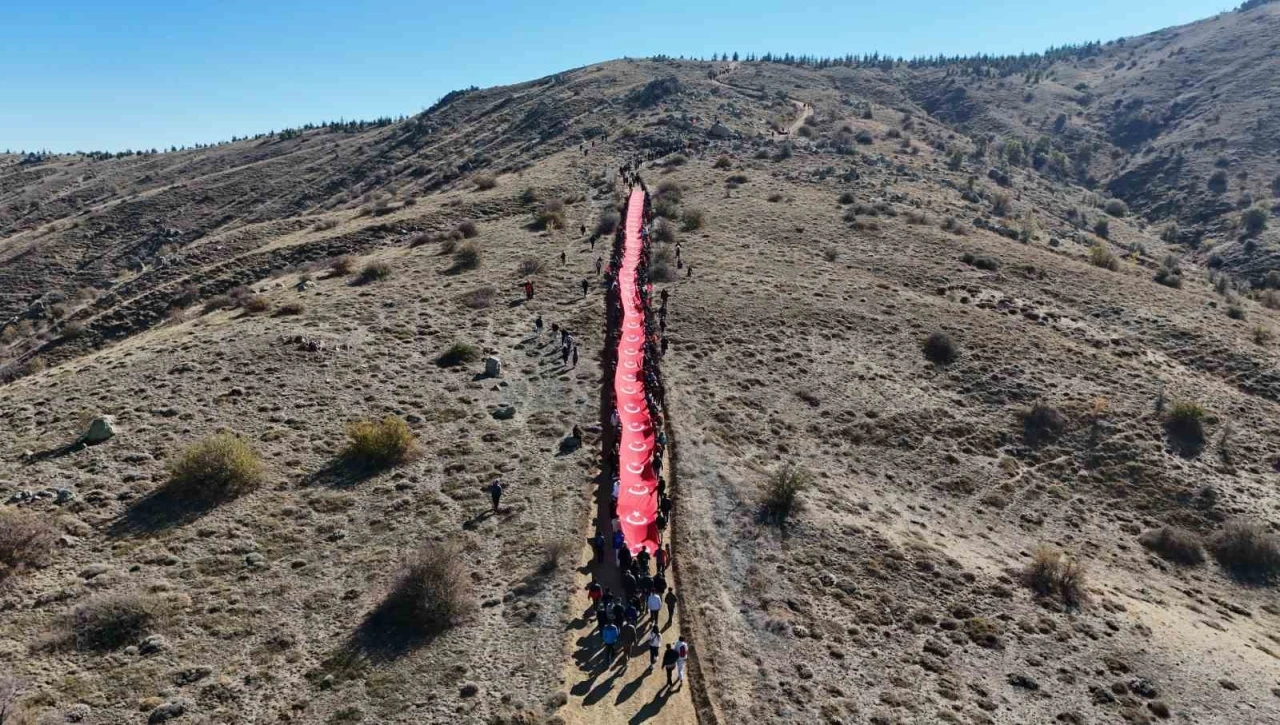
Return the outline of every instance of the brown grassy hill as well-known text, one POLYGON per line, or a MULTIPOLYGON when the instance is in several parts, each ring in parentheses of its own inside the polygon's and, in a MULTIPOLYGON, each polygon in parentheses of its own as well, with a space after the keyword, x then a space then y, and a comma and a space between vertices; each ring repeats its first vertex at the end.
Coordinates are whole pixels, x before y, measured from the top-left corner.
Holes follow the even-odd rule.
POLYGON ((83 157, 0 158, 0 365, 0 674, 15 678, 23 722, 210 722, 688 722, 688 703, 656 697, 640 666, 611 678, 583 678, 571 659, 590 645, 571 594, 590 519, 603 312, 589 232, 619 201, 616 167, 639 154, 657 203, 672 311, 665 368, 675 442, 675 542, 682 631, 694 642, 689 698, 700 722, 1273 722, 1280 718, 1279 555, 1280 383, 1276 293, 1246 284, 1265 281, 1276 226, 1242 240, 1234 195, 1276 169, 1276 148, 1261 108, 1276 10, 1265 6, 1053 61, 1039 76, 978 77, 953 67, 816 67, 767 62, 615 61, 516 86, 457 94, 415 119, 347 131, 321 128, 198 149, 98 161, 83 157), (348 423, 400 418, 417 450, 382 468, 352 464, 348 423), (406 567, 433 544, 448 550, 431 583, 460 596, 450 617, 405 608, 406 567), (211 438, 237 453, 214 469, 239 472, 214 490, 187 486, 191 446, 211 438), (584 357, 573 369, 530 327, 536 314, 579 337, 584 357), (784 526, 762 507, 787 469, 805 483, 784 526), (1165 119, 1140 143, 1125 132, 1126 100, 1139 95, 1165 119), (1145 163, 1181 150, 1186 177, 1133 185, 1145 163), (119 434, 92 448, 74 444, 93 415, 113 415, 119 434), (1223 153, 1230 159, 1226 197, 1201 184, 1223 153), (1219 142, 1195 148, 1215 91, 1219 142), (494 516, 481 487, 500 476, 510 489, 494 516), (482 376, 485 354, 503 359, 502 378, 482 376), (1203 94, 1185 113, 1165 113, 1187 93, 1203 94), (1243 63, 1213 84, 1202 68, 1243 63), (581 450, 566 439, 574 424, 589 428, 581 450), (1223 197, 1234 209, 1195 218, 1223 197))

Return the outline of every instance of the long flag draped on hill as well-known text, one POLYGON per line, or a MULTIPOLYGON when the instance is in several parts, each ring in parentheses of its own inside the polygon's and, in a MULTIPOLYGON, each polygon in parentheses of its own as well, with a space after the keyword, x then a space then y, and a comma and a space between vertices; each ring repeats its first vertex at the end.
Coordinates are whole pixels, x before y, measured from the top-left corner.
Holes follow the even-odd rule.
POLYGON ((621 427, 619 451, 619 492, 617 509, 627 547, 634 553, 643 548, 652 553, 660 546, 657 523, 657 477, 652 464, 656 432, 645 394, 645 317, 637 284, 637 268, 642 252, 640 232, 644 219, 644 192, 639 188, 633 188, 628 202, 623 256, 619 274, 619 288, 623 312, 615 376, 615 396, 621 427))

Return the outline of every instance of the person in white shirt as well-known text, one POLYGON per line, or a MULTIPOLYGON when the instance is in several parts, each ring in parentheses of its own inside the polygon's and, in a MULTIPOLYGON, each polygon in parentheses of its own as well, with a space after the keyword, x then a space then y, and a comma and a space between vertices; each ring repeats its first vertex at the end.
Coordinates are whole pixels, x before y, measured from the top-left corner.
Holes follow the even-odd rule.
POLYGON ((655 592, 650 591, 647 600, 647 606, 650 616, 650 622, 656 627, 658 622, 662 605, 662 598, 655 592))
POLYGON ((676 644, 675 648, 677 657, 676 668, 676 681, 682 684, 688 655, 688 644, 682 635, 676 644))
POLYGON ((656 625, 647 640, 650 656, 650 663, 648 669, 652 669, 657 661, 660 651, 662 643, 662 638, 656 625))

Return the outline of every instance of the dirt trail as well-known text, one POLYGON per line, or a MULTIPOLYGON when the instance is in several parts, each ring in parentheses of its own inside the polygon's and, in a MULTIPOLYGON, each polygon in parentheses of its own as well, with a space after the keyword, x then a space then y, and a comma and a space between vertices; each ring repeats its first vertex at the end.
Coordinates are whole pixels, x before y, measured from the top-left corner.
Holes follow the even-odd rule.
MULTIPOLYGON (((648 648, 641 642, 623 651, 623 655, 606 666, 587 588, 593 580, 616 593, 623 590, 620 572, 613 562, 611 552, 606 552, 603 562, 594 562, 591 547, 585 544, 580 547, 579 560, 589 563, 579 568, 570 610, 576 617, 569 623, 567 650, 573 653, 566 666, 567 704, 558 713, 568 725, 605 725, 646 723, 692 724, 697 722, 688 672, 683 683, 669 688, 660 661, 650 666, 648 648)), ((595 502, 595 516, 587 530, 592 534, 598 531, 608 539, 611 535, 611 481, 601 473, 591 484, 595 502)), ((681 598, 673 618, 664 608, 657 620, 664 644, 675 643, 682 633, 680 615, 684 602, 681 598)), ((672 460, 669 456, 664 464, 664 478, 672 480, 672 460)), ((668 572, 669 581, 674 588, 674 572, 668 572)))
POLYGON ((807 103, 792 99, 790 100, 800 113, 798 118, 787 127, 787 134, 791 135, 798 131, 808 118, 812 117, 814 113, 813 106, 807 103))

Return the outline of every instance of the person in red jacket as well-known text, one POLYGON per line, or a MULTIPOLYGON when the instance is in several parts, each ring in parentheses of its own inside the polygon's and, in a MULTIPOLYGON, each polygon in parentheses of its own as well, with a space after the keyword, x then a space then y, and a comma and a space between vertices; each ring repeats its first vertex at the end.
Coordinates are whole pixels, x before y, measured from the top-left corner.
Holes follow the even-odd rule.
POLYGON ((532 280, 526 280, 523 285, 527 300, 532 300, 534 296, 534 286, 532 280))

